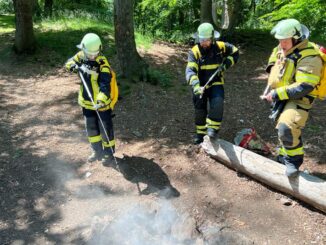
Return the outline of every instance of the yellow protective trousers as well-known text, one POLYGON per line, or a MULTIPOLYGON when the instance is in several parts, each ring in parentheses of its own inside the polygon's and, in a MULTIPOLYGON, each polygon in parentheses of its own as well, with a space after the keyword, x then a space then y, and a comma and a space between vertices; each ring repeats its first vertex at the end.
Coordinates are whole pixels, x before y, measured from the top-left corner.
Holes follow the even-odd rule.
POLYGON ((309 114, 308 110, 301 107, 293 101, 288 101, 283 111, 280 116, 276 127, 278 131, 278 137, 281 144, 281 148, 278 154, 283 157, 284 161, 293 164, 294 164, 298 169, 303 162, 304 153, 302 140, 301 136, 302 130, 305 126, 309 114))

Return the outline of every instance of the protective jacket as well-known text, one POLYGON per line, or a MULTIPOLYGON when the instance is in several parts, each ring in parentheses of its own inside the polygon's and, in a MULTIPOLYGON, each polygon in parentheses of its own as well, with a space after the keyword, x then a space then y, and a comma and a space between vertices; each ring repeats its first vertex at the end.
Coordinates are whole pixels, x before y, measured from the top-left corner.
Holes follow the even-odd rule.
MULTIPOLYGON (((192 81, 199 80, 201 86, 205 85, 206 83, 216 70, 218 67, 223 65, 226 70, 237 62, 239 56, 239 52, 237 48, 231 44, 224 42, 218 41, 213 43, 211 47, 207 50, 202 48, 199 44, 195 45, 190 51, 188 55, 188 61, 186 69, 186 79, 189 84, 192 84, 192 81)), ((215 85, 220 85, 224 84, 223 72, 221 73, 214 78, 209 87, 215 85)))
MULTIPOLYGON (((100 55, 93 61, 86 59, 83 51, 77 52, 77 54, 67 61, 66 66, 66 70, 71 70, 73 65, 78 65, 80 71, 89 89, 95 103, 99 101, 106 106, 98 110, 103 111, 110 109, 113 109, 118 97, 118 89, 114 73, 111 69, 106 57, 100 55)), ((78 97, 78 101, 79 105, 86 109, 95 110, 91 101, 83 84, 81 84, 78 97)))
POLYGON ((310 109, 315 97, 312 92, 320 80, 322 69, 322 61, 317 50, 314 48, 314 44, 305 40, 304 40, 292 48, 284 54, 279 46, 274 49, 269 59, 267 70, 270 74, 268 83, 274 90, 272 96, 274 101, 285 100, 290 100, 297 104, 304 109, 310 109))
POLYGON ((314 96, 312 92, 320 80, 322 69, 322 61, 318 52, 308 40, 304 40, 285 53, 281 49, 279 46, 274 49, 269 59, 267 71, 270 71, 269 84, 273 89, 272 95, 273 101, 283 101, 284 108, 277 122, 276 128, 278 129, 278 137, 281 143, 281 147, 279 151, 281 162, 288 166, 294 166, 297 170, 303 162, 304 156, 304 150, 302 138, 302 131, 307 121, 310 109, 314 100, 314 96))

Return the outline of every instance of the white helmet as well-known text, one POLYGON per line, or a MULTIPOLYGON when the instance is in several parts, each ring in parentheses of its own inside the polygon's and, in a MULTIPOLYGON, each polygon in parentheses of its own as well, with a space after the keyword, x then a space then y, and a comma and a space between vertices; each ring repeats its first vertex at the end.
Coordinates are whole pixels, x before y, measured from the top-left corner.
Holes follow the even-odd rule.
POLYGON ((287 19, 281 21, 272 29, 271 34, 273 34, 276 39, 282 39, 293 38, 297 40, 300 39, 307 39, 309 36, 309 32, 308 28, 304 25, 300 24, 300 22, 294 19, 287 19))
POLYGON ((102 48, 102 43, 98 35, 93 33, 87 33, 83 38, 81 42, 77 47, 83 51, 86 57, 87 58, 93 60, 98 56, 102 48))

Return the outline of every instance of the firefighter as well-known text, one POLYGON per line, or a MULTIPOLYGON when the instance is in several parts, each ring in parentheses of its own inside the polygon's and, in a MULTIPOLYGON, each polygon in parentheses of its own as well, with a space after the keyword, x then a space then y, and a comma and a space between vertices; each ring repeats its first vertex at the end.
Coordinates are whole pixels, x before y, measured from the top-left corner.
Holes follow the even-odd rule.
POLYGON ((294 19, 288 19, 280 21, 273 29, 271 33, 278 40, 279 44, 273 51, 269 59, 266 71, 270 73, 268 82, 272 89, 264 98, 270 102, 283 102, 284 106, 277 121, 276 129, 278 130, 278 137, 281 145, 278 156, 278 161, 286 165, 286 170, 285 174, 289 177, 293 177, 297 176, 299 167, 303 163, 304 153, 301 131, 305 126, 313 102, 315 98, 311 93, 319 82, 321 76, 322 66, 322 61, 318 53, 311 42, 308 41, 309 31, 305 26, 300 24, 300 22, 294 19))
POLYGON ((188 84, 192 86, 193 100, 195 111, 195 120, 196 132, 194 142, 195 144, 199 144, 203 142, 203 138, 206 134, 212 139, 216 139, 221 125, 223 116, 224 94, 224 80, 223 75, 224 71, 231 67, 238 61, 239 53, 238 49, 233 45, 226 42, 216 41, 215 39, 219 37, 219 33, 213 29, 212 23, 201 23, 198 28, 198 43, 189 51, 188 58, 188 62, 186 68, 186 80, 188 84), (213 78, 209 84, 204 88, 204 86, 215 72, 219 68, 218 72, 213 78), (209 110, 207 110, 207 103, 209 103, 209 110))
POLYGON ((86 84, 93 98, 94 104, 91 100, 83 83, 80 86, 78 98, 78 103, 82 108, 82 112, 84 117, 87 134, 92 150, 91 154, 88 158, 89 163, 97 160, 101 160, 103 165, 110 165, 114 160, 113 154, 115 150, 115 143, 112 119, 112 111, 117 100, 118 94, 118 90, 114 74, 106 57, 102 56, 102 43, 98 35, 92 33, 88 33, 83 38, 81 42, 77 47, 81 50, 67 61, 65 65, 66 69, 71 72, 79 72, 79 75, 83 77, 86 84), (103 128, 100 117, 105 127, 103 128))

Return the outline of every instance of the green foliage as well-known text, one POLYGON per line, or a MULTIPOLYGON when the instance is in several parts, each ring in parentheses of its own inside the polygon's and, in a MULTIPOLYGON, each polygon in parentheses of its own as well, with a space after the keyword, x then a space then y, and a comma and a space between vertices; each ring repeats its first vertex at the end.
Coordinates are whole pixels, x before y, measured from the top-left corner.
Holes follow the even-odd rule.
POLYGON ((36 34, 36 38, 40 48, 43 49, 49 49, 54 52, 60 57, 61 61, 65 60, 76 53, 77 51, 76 45, 79 44, 82 38, 86 33, 91 32, 97 33, 101 37, 103 45, 105 55, 111 55, 115 52, 115 48, 112 34, 113 32, 113 26, 105 22, 101 22, 95 19, 91 18, 91 15, 87 18, 82 18, 75 16, 68 15, 70 16, 58 18, 45 19, 39 22, 35 26, 36 34))
POLYGON ((257 3, 256 13, 251 12, 251 15, 246 22, 246 26, 250 28, 255 28, 270 29, 280 20, 288 18, 294 18, 298 20, 307 26, 311 32, 312 37, 318 37, 326 39, 326 1, 322 0, 312 0, 308 1, 304 0, 286 0, 288 1, 280 0, 268 1, 258 0, 257 3))
POLYGON ((142 47, 146 50, 150 49, 151 46, 154 41, 153 38, 147 35, 143 35, 139 33, 136 32, 135 35, 135 41, 137 46, 141 46, 142 47))
POLYGON ((0 0, 0 14, 12 14, 14 13, 13 2, 12 0, 0 0))
POLYGON ((153 85, 159 85, 163 88, 169 88, 173 86, 172 81, 173 77, 169 73, 162 70, 151 68, 150 68, 148 72, 148 83, 152 84, 153 85))
POLYGON ((13 15, 0 15, 0 33, 6 33, 14 31, 15 28, 14 17, 13 15))
POLYGON ((94 18, 103 21, 113 23, 113 0, 58 0, 54 2, 53 8, 55 16, 67 16, 67 14, 71 13, 71 15, 76 15, 80 14, 79 18, 80 17, 88 16, 90 15, 94 18))
POLYGON ((157 39, 162 39, 167 41, 176 42, 182 42, 186 40, 189 36, 196 28, 199 22, 195 20, 192 11, 191 1, 185 0, 164 0, 160 1, 152 0, 136 0, 135 14, 134 16, 136 29, 143 34, 150 35, 157 39))

